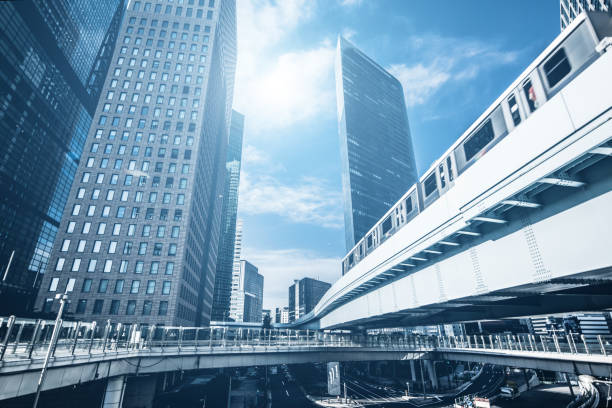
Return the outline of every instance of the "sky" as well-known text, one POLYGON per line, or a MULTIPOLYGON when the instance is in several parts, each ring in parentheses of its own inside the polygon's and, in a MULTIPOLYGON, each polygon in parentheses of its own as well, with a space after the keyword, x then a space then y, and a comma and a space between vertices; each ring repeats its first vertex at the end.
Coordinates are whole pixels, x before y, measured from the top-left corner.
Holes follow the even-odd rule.
POLYGON ((308 276, 332 283, 341 276, 340 263, 345 254, 340 152, 337 124, 334 70, 335 49, 338 35, 342 35, 400 80, 403 86, 419 175, 452 144, 558 34, 560 29, 558 0, 460 0, 237 0, 238 40, 238 58, 233 108, 246 115, 238 216, 243 220, 243 258, 257 266, 264 277, 264 309, 287 306, 289 287, 294 280, 308 276))

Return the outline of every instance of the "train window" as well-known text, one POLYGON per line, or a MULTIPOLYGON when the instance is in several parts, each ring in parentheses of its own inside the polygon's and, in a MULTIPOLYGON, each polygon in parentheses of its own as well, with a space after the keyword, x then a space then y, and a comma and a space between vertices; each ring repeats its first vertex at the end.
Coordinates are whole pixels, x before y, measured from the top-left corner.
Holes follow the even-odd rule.
POLYGON ((383 221, 382 226, 382 231, 383 235, 390 231, 392 227, 392 221, 390 216, 383 221))
POLYGON ((535 90, 530 79, 527 79, 523 84, 523 90, 527 99, 528 104, 529 106, 530 112, 534 112, 539 106, 535 92, 535 90))
POLYGON ((413 209, 412 201, 412 197, 408 196, 406 200, 406 213, 409 214, 413 209))
POLYGON ((513 122, 516 127, 521 121, 521 119, 518 104, 515 96, 513 93, 508 99, 508 103, 513 122))
POLYGON ((571 71, 571 67, 566 54, 564 48, 561 48, 551 56, 547 62, 545 62, 543 67, 548 81, 549 87, 552 88, 558 83, 571 71))
POLYGON ((449 155, 446 160, 447 167, 449 175, 449 182, 452 182, 453 180, 453 174, 451 157, 449 155))
POLYGON ((444 167, 442 163, 439 167, 440 181, 442 190, 444 187, 445 189, 446 183, 445 178, 444 167))
POLYGON ((367 238, 367 248, 371 248, 373 243, 373 239, 372 235, 369 235, 367 238))
POLYGON ((425 180, 424 185, 425 196, 429 196, 430 195, 437 190, 437 185, 436 181, 435 172, 434 172, 425 180))
POLYGON ((494 139, 493 129, 491 120, 487 119, 480 129, 473 134, 463 145, 465 156, 466 161, 468 161, 478 154, 486 145, 494 139))
POLYGON ((353 263, 354 258, 352 253, 351 253, 348 258, 348 263, 350 267, 351 265, 352 267, 353 263))

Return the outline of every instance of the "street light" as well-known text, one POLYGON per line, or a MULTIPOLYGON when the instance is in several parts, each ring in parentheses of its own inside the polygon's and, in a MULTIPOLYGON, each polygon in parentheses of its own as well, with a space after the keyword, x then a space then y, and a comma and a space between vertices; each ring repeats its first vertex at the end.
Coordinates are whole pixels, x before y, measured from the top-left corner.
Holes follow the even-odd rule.
POLYGON ((49 361, 57 342, 59 335, 62 315, 65 304, 68 298, 67 291, 68 293, 68 286, 65 291, 63 295, 59 293, 55 295, 55 299, 60 299, 60 307, 56 318, 54 327, 52 335, 47 351, 41 371, 37 386, 36 394, 35 399, 33 404, 33 408, 37 408, 38 403, 40 395, 45 378, 49 361))

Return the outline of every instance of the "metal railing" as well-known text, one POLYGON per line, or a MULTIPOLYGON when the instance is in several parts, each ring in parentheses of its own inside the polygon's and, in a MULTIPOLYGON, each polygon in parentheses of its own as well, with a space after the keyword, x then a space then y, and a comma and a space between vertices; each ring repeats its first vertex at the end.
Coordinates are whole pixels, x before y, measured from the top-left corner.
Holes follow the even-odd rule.
POLYGON ((378 349, 382 351, 404 351, 421 352, 453 350, 509 351, 577 354, 606 356, 612 352, 612 336, 602 336, 586 337, 582 335, 542 336, 527 334, 474 335, 470 336, 432 336, 405 333, 373 334, 310 330, 211 327, 174 327, 139 324, 125 324, 108 321, 101 325, 95 322, 59 321, 59 333, 56 344, 50 345, 51 337, 56 321, 24 319, 12 317, 0 317, 0 365, 8 361, 37 359, 42 358, 51 345, 51 356, 69 356, 113 353, 156 352, 175 354, 186 352, 209 353, 268 352, 293 350, 297 351, 315 348, 332 348, 337 347, 378 349))

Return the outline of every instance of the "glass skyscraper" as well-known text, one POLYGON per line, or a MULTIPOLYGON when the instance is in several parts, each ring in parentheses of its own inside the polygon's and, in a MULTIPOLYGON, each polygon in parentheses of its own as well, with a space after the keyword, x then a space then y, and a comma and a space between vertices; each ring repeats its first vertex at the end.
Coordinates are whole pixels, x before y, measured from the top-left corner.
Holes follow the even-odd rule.
POLYGON ((234 0, 132 1, 126 11, 103 89, 79 164, 49 263, 37 299, 36 308, 45 311, 55 310, 54 295, 68 289, 71 302, 68 312, 76 318, 132 323, 179 325, 207 324, 210 317, 219 232, 225 162, 231 112, 236 54, 236 20, 234 0))
POLYGON ((244 125, 244 115, 232 110, 231 122, 225 169, 225 174, 222 215, 216 270, 211 319, 215 321, 224 321, 229 317, 231 292, 232 288, 232 274, 234 258, 234 250, 236 235, 236 229, 241 162, 244 125))
POLYGON ((388 210, 417 180, 417 173, 413 148, 402 87, 399 81, 344 38, 339 37, 337 46, 336 67, 336 85, 338 116, 338 127, 341 149, 346 249, 350 250, 388 210))
POLYGON ((258 273, 258 268, 246 260, 240 260, 236 265, 237 273, 234 277, 233 289, 231 293, 231 304, 229 317, 234 321, 241 322, 262 322, 262 316, 263 291, 264 283, 264 277, 258 273))
POLYGON ((85 0, 33 0, 31 1, 0 2, 0 132, 0 312, 4 314, 25 314, 33 305, 38 284, 47 264, 63 211, 101 90, 100 78, 106 75, 124 10, 123 0, 111 0, 100 2, 85 0))

